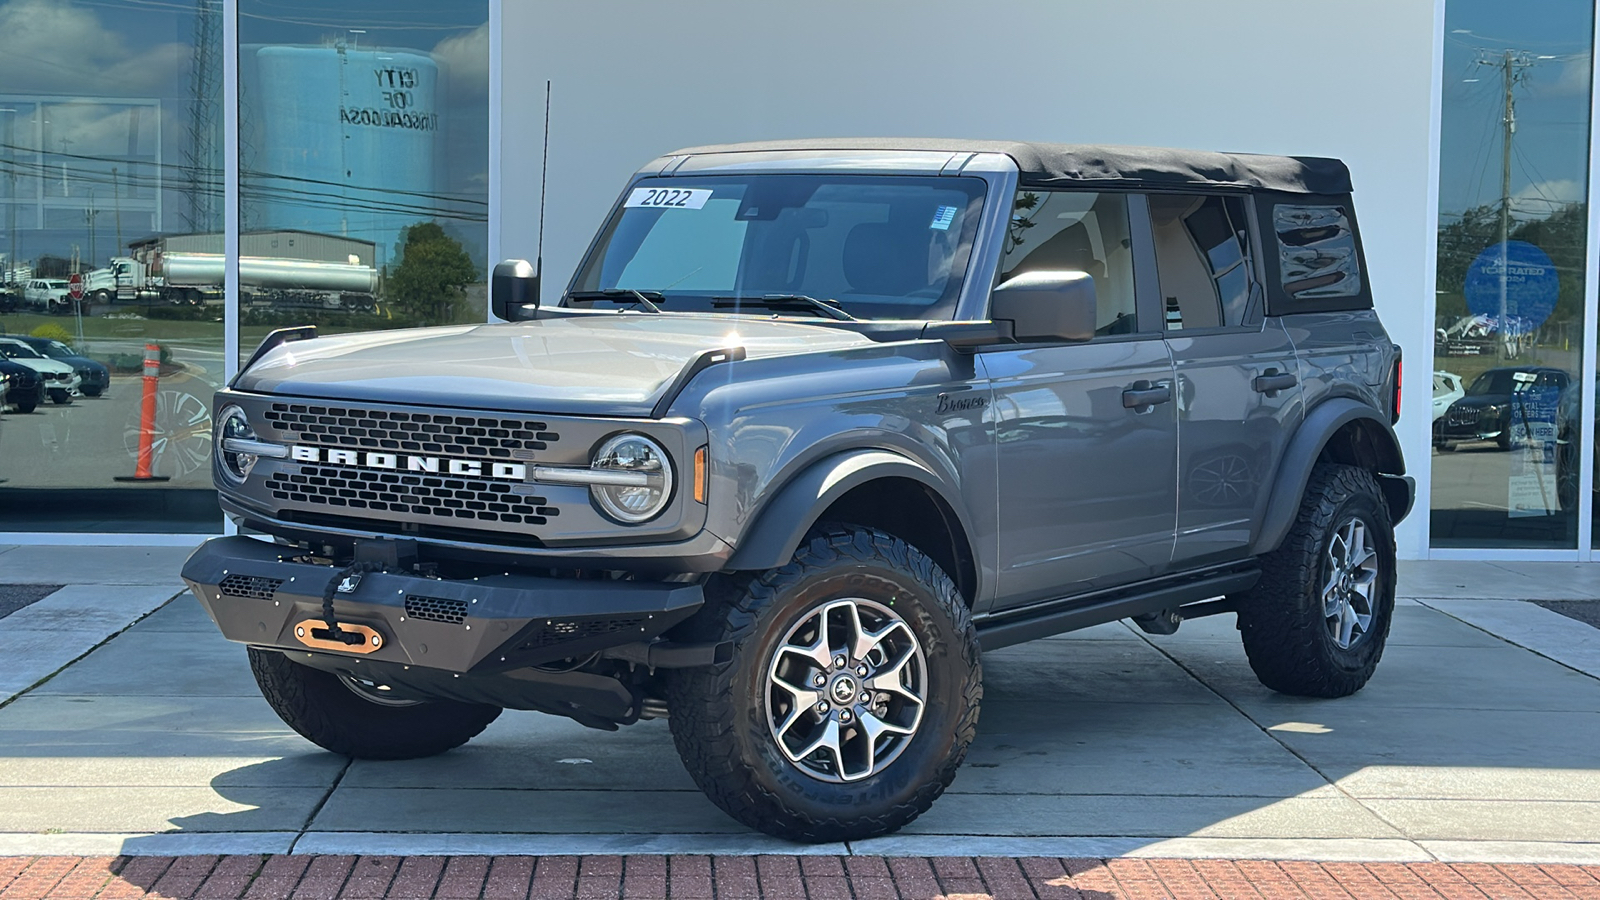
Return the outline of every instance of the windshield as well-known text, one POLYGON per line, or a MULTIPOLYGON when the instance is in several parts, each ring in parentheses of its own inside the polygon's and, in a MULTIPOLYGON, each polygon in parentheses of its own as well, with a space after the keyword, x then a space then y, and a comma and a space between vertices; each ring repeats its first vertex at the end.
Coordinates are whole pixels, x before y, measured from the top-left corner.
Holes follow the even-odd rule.
MULTIPOLYGON (((1508 369, 1492 369, 1477 377, 1466 392, 1467 396, 1504 395, 1513 393, 1516 387, 1514 375, 1526 370, 1508 369)), ((1540 375, 1538 386, 1560 386, 1565 382, 1558 374, 1546 372, 1540 375)))
POLYGON ((68 347, 56 341, 52 341, 45 345, 44 354, 52 358, 61 359, 67 358, 75 356, 74 352, 68 347))
MULTIPOLYGON (((925 319, 949 317, 954 312, 986 188, 982 179, 910 176, 762 175, 650 178, 639 181, 605 227, 574 282, 574 291, 636 290, 650 293, 665 311, 730 311, 729 298, 810 297, 835 304, 855 318, 925 319)), ((790 315, 807 315, 802 305, 770 310, 790 315)), ((765 313, 770 311, 753 302, 740 311, 765 313)))
POLYGON ((0 342, 0 356, 19 359, 39 359, 44 357, 25 345, 7 342, 0 342))

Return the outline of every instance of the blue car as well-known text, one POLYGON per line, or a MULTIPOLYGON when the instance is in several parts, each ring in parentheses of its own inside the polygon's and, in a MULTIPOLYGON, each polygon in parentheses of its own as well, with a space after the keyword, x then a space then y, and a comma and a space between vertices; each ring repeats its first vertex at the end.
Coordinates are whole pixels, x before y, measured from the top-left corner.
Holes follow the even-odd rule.
POLYGON ((83 395, 90 397, 100 396, 109 384, 109 369, 102 363, 81 355, 67 345, 53 339, 19 335, 6 335, 6 337, 26 343, 42 355, 71 366, 82 379, 79 390, 83 395))
POLYGON ((0 357, 0 376, 4 377, 4 394, 0 398, 0 408, 7 406, 15 407, 17 412, 25 414, 33 412, 44 399, 45 395, 44 381, 36 370, 0 357))

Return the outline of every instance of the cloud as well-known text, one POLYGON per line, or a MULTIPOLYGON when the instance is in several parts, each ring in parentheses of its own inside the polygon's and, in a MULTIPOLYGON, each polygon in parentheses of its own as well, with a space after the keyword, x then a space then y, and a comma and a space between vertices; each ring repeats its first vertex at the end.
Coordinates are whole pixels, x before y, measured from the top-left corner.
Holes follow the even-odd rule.
POLYGON ((1554 94, 1587 96, 1591 88, 1591 54, 1584 53, 1564 62, 1558 75, 1550 86, 1550 91, 1554 94))
POLYGON ((1572 179, 1553 179, 1529 184, 1512 195, 1512 208, 1518 213, 1537 218, 1547 216, 1563 205, 1583 201, 1586 196, 1586 187, 1583 182, 1572 179))
POLYGON ((445 74, 450 100, 460 102, 486 99, 488 95, 489 75, 489 26, 487 22, 471 31, 445 38, 437 44, 431 53, 445 74))
POLYGON ((185 74, 191 50, 186 44, 172 42, 131 49, 118 33, 105 27, 96 13, 56 0, 8 0, 0 5, 0 85, 6 93, 42 93, 129 97, 167 96, 182 88, 180 78, 185 74))

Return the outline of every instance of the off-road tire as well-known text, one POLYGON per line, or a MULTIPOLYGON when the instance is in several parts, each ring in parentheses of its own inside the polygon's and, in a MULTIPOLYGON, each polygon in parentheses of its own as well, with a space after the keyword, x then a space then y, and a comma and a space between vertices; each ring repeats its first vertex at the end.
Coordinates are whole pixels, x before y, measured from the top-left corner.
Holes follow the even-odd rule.
POLYGON ((1350 465, 1319 463, 1314 469, 1303 496, 1298 516, 1280 548, 1261 557, 1262 577, 1251 590, 1237 597, 1239 627, 1250 665, 1262 684, 1281 693, 1299 696, 1333 698, 1351 695, 1366 685, 1382 655, 1393 612, 1396 565, 1390 513, 1374 474, 1350 465), (1374 539, 1378 568, 1370 629, 1347 649, 1340 647, 1329 633, 1323 615, 1321 594, 1329 546, 1336 530, 1353 516, 1361 518, 1374 539))
POLYGON ((248 651, 251 668, 263 696, 284 722, 305 738, 331 752, 359 759, 398 760, 429 757, 460 746, 483 731, 501 713, 501 708, 448 701, 431 701, 405 707, 385 706, 363 699, 333 674, 296 663, 280 652, 250 647, 248 651))
POLYGON ((978 641, 965 602, 949 576, 920 551, 882 531, 858 526, 826 524, 813 529, 788 565, 756 575, 726 576, 709 583, 706 606, 683 626, 683 640, 733 642, 732 661, 717 666, 676 671, 667 683, 670 728, 681 757, 693 780, 717 806, 744 825, 788 840, 815 842, 865 839, 895 831, 926 811, 953 779, 974 736, 983 692, 978 641), (858 597, 891 605, 912 629, 925 654, 928 686, 922 721, 903 751, 881 770, 857 781, 829 782, 816 779, 788 760, 770 734, 764 696, 767 659, 789 628, 829 600, 858 597))

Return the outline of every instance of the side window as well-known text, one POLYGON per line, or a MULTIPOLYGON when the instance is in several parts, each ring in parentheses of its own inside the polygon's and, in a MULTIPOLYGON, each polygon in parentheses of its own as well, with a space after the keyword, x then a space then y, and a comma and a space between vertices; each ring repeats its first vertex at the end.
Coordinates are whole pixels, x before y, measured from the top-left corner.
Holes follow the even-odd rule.
POLYGON ((1255 284, 1247 222, 1242 199, 1233 197, 1184 195, 1151 195, 1149 199, 1159 281, 1168 331, 1242 325, 1255 284))
POLYGON ((1354 236, 1346 209, 1341 205, 1276 204, 1273 208, 1273 224, 1277 239, 1282 286, 1288 298, 1298 300, 1358 296, 1361 292, 1361 278, 1354 236))
POLYGON ((1021 273, 1050 270, 1087 272, 1094 280, 1097 302, 1097 335, 1131 334, 1137 330, 1132 254, 1126 196, 1122 194, 1022 189, 1018 192, 1000 266, 1001 282, 1021 273))

